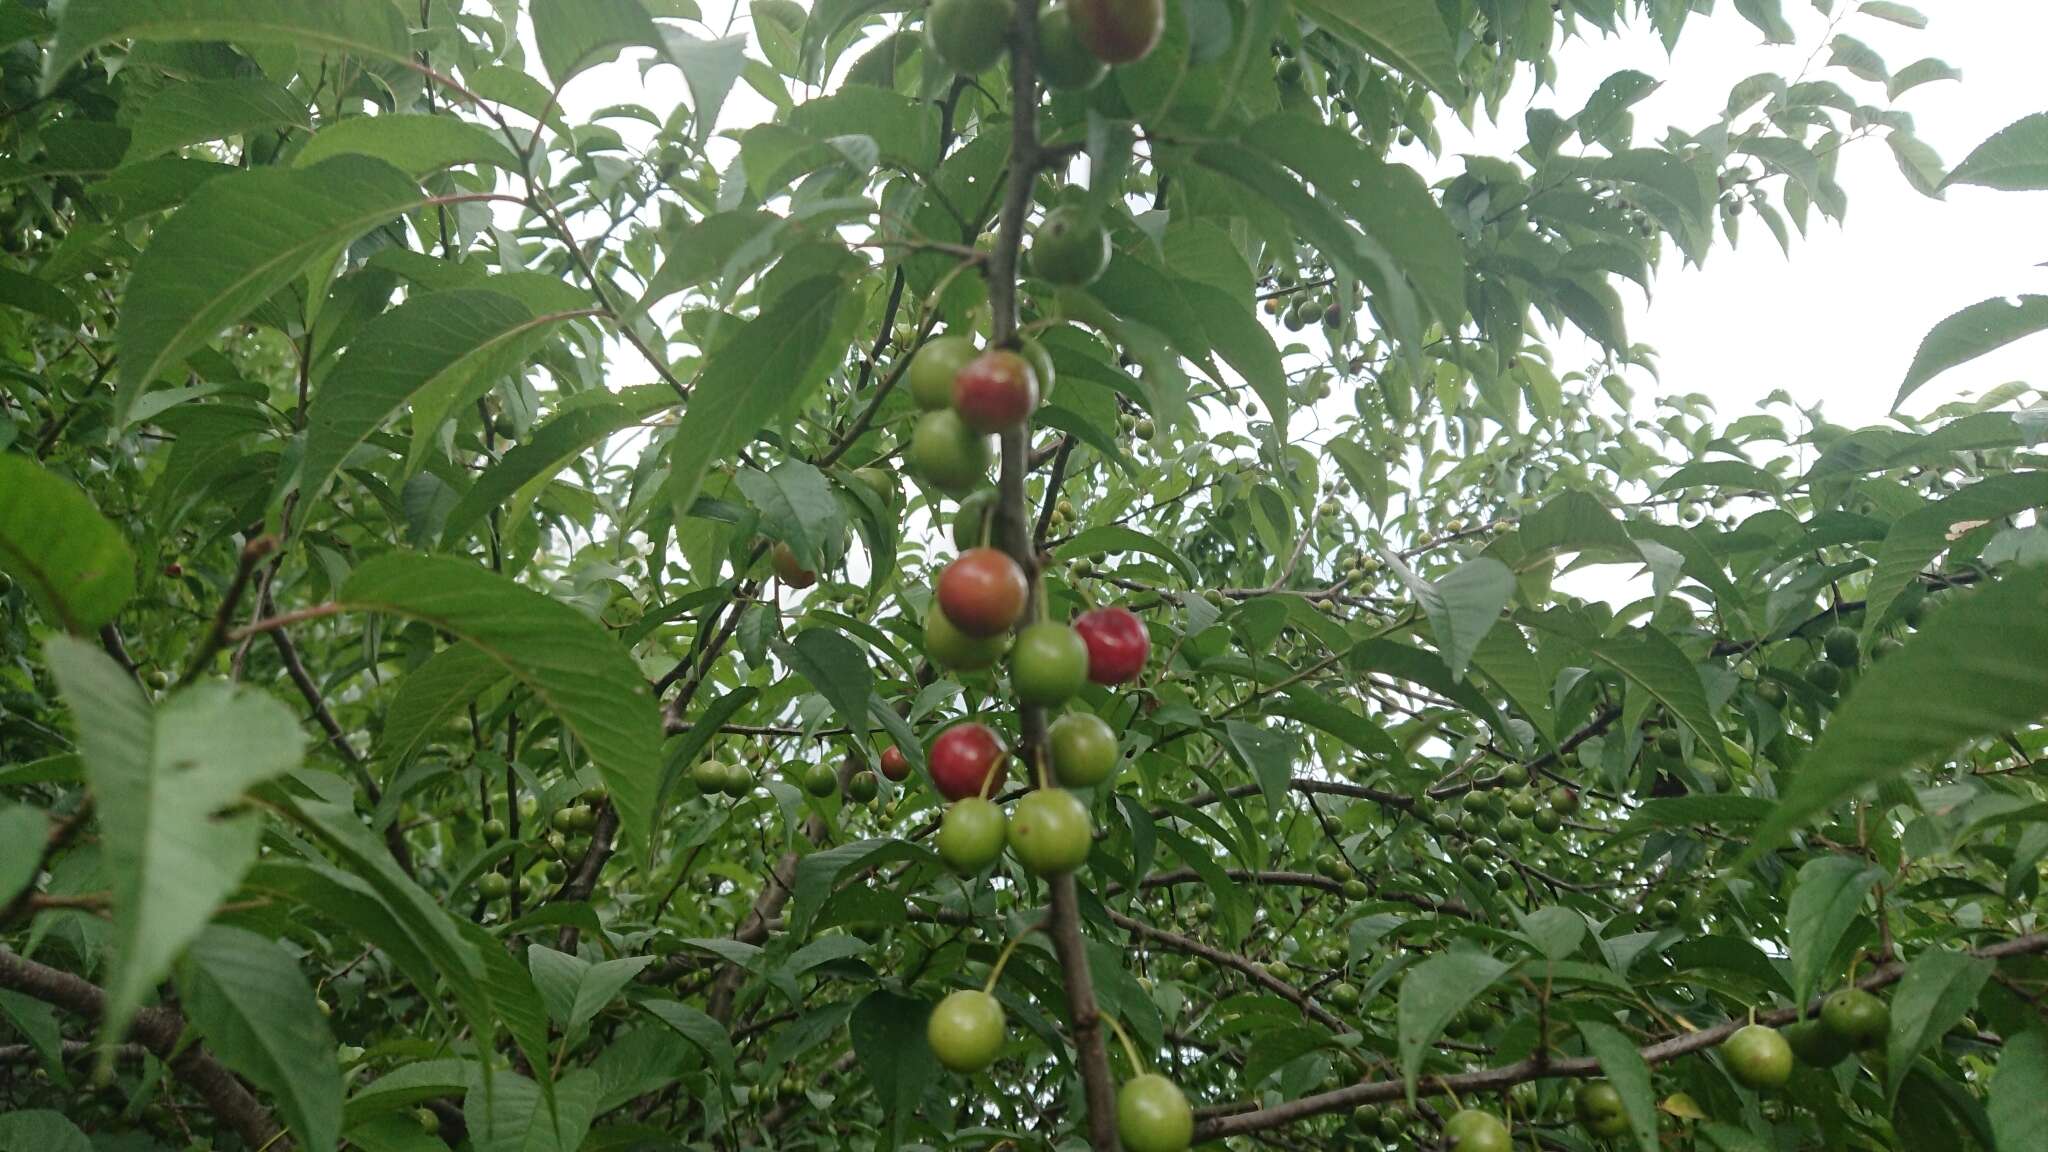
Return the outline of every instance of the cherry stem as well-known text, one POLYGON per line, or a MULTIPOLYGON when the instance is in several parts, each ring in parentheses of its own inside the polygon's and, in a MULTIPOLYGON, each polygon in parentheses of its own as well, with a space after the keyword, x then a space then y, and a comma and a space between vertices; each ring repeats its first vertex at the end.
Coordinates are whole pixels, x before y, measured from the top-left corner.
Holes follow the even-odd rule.
POLYGON ((1009 941, 1001 951, 983 987, 984 994, 992 994, 1000 979, 1003 970, 1015 951, 1029 935, 1037 931, 1043 925, 1033 925, 1009 941))
POLYGON ((1131 1063, 1135 1074, 1144 1074, 1148 1068, 1147 1062, 1142 1059, 1134 1043, 1115 1017, 1104 1012, 1100 1017, 1113 1031, 1131 1063))

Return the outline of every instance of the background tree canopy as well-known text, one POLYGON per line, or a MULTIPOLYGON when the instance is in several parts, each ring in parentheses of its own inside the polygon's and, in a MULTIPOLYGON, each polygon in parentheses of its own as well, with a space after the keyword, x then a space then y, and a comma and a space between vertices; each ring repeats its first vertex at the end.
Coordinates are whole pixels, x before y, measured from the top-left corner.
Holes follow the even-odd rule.
POLYGON ((1648 140, 1631 114, 1658 79, 1623 71, 1579 108, 1546 101, 1564 40, 1648 27, 1669 46, 1710 18, 1792 35, 1774 0, 755 0, 735 27, 674 0, 0 0, 0 1110, 0 1149, 562 1152, 691 1149, 1658 1149, 2048 1149, 2048 939, 2036 911, 2048 838, 2048 485, 2042 393, 2021 383, 1912 417, 1916 392, 1947 369, 2048 327, 2048 297, 1985 300, 1929 332, 1885 425, 1851 431, 1783 398, 1728 416, 1706 395, 1655 396, 1654 351, 1627 338, 1623 297, 1740 239, 1786 247, 1845 214, 1844 150, 1888 148, 1914 188, 2048 189, 2048 113, 2021 119, 1952 167, 1913 135, 1914 90, 1957 78, 1939 59, 1887 63, 1858 32, 1926 19, 1888 0, 1813 0, 1831 21, 1805 72, 1744 79, 1718 117, 1648 140), (686 101, 563 112, 579 74, 680 76, 686 101), (1521 119, 1513 155, 1436 155, 1439 123, 1521 119), (743 90, 774 112, 738 127, 718 115, 743 90))

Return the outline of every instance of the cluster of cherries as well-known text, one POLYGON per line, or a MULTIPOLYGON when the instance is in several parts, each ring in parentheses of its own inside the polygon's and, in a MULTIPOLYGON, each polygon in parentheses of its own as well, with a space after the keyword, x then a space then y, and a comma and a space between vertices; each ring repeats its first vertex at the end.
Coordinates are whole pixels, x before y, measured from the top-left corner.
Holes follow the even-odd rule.
MULTIPOLYGON (((912 435, 911 464, 936 487, 962 499, 966 548, 940 572, 925 623, 925 653, 936 665, 956 671, 979 671, 1006 661, 1010 686, 1022 706, 1062 710, 1090 682, 1106 686, 1128 683, 1142 674, 1151 646, 1143 621, 1120 605, 1093 609, 1066 623, 1046 618, 1025 571, 1009 553, 986 544, 989 504, 981 492, 991 455, 987 437, 1023 426, 1042 399, 1041 378, 1051 380, 1051 362, 1037 346, 979 351, 968 337, 946 336, 928 342, 913 358, 908 377, 913 396, 925 411, 912 435)), ((1070 789, 1099 786, 1113 775, 1119 760, 1117 735, 1092 711, 1063 711, 1046 729, 1038 783, 1005 812, 993 797, 1006 777, 1012 752, 998 731, 973 719, 947 727, 931 742, 926 763, 935 787, 949 802, 935 845, 947 866, 966 876, 991 867, 1007 847, 1026 872, 1043 877, 1064 876, 1085 864, 1095 839, 1089 809, 1070 789)), ((988 987, 952 992, 933 1012, 926 1033, 943 1065, 968 1074, 986 1069, 1004 1046, 1005 1015, 993 992, 994 974, 988 987)), ((1119 1125, 1128 1146, 1148 1152, 1176 1152, 1189 1146, 1193 1115, 1181 1091, 1167 1078, 1147 1073, 1127 1081, 1119 1091, 1119 1125)), ((902 751, 891 748, 882 758, 882 772, 894 779, 910 770, 902 751)))

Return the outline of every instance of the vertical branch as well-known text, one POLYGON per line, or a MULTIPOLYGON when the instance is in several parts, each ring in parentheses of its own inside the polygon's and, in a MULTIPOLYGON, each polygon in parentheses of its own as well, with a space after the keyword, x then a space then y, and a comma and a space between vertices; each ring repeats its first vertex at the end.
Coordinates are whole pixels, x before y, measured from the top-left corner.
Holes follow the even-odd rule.
MULTIPOLYGON (((993 346, 1012 346, 1017 340, 1017 270, 1023 233, 1042 156, 1037 133, 1038 88, 1035 67, 1038 0, 1017 3, 1011 37, 1012 145, 1004 200, 988 274, 993 346)), ((1114 1082, 1109 1067, 1079 919, 1077 889, 1071 874, 1050 880, 1050 931, 1064 976, 1068 1011, 1085 1089, 1090 1147, 1099 1152, 1117 1152, 1114 1082)), ((1041 574, 1027 500, 1026 479, 1030 467, 1029 424, 1002 433, 997 534, 1004 548, 1023 569, 1032 589, 1026 603, 1039 604, 1038 586, 1041 574)), ((1029 775, 1035 776, 1044 745, 1046 720, 1043 708, 1026 706, 1019 708, 1019 750, 1029 775)))

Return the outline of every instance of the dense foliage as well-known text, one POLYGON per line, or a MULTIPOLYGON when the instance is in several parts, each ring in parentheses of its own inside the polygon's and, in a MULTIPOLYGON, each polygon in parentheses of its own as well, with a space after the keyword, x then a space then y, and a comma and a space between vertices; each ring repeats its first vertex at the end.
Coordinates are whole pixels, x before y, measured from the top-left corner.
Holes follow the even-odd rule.
POLYGON ((1871 22, 1926 23, 1904 4, 1834 0, 1807 72, 1743 80, 1716 119, 1645 140, 1630 111, 1658 81, 1624 71, 1575 109, 1547 100, 1568 37, 1654 33, 1671 45, 1708 18, 1792 37, 1776 0, 1432 0, 755 0, 734 30, 677 0, 0 0, 0 1110, 0 1148, 558 1152, 685 1148, 1388 1148, 2038 1149, 2048 1145, 2048 939, 2035 912, 2048 840, 2048 546, 2041 393, 2021 384, 1909 419, 1914 393, 1943 370, 2048 326, 2048 297, 1985 301, 1930 333, 1885 426, 1849 431, 1785 398, 1727 417, 1705 395, 1655 397, 1654 352, 1627 339, 1623 296, 1738 239, 1783 245, 1844 215, 1843 151, 1887 147, 1914 187, 2048 188, 2048 115, 2020 120, 1952 169, 1912 134, 1913 90, 1957 77, 1937 59, 1892 68, 1857 36, 1871 22), (1440 156, 1440 123, 1520 117, 1515 154, 1440 156))

